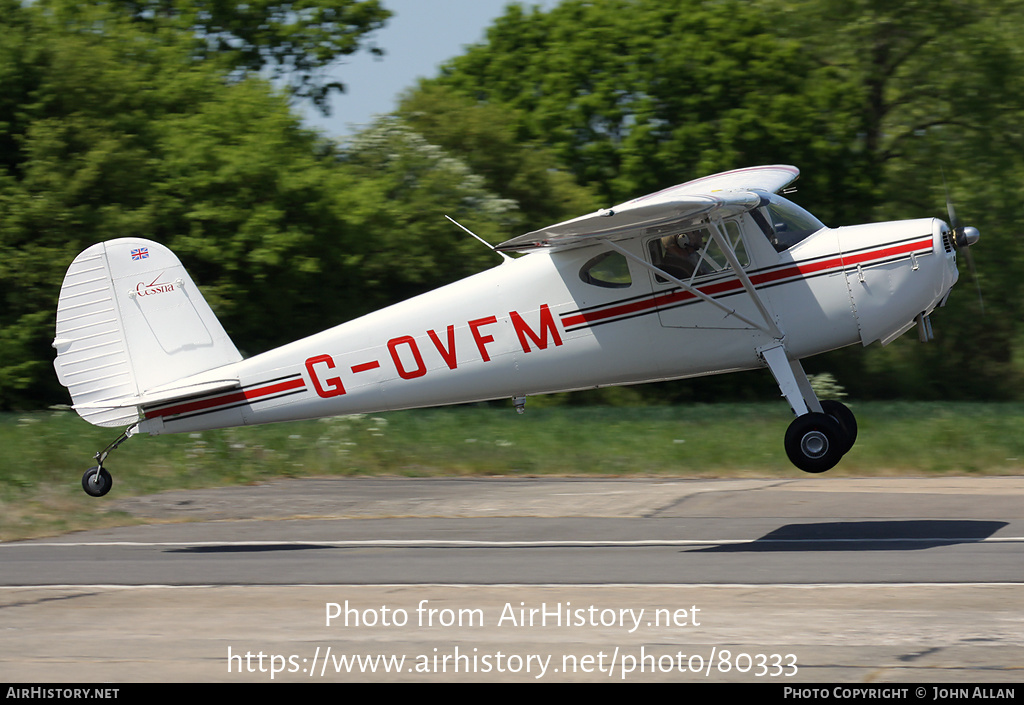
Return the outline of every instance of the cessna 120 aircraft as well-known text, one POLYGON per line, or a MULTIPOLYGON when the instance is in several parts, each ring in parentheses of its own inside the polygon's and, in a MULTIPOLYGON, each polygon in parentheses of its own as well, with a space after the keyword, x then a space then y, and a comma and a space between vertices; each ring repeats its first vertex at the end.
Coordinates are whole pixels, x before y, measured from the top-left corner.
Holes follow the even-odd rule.
POLYGON ((778 193, 800 175, 794 166, 776 165, 740 169, 698 179, 508 240, 495 248, 504 261, 492 269, 254 357, 243 359, 174 253, 158 243, 138 238, 117 239, 90 246, 72 262, 59 293, 54 362, 60 382, 69 389, 76 411, 93 425, 128 428, 95 458, 99 463, 84 474, 83 487, 90 496, 106 495, 113 481, 103 462, 116 447, 136 433, 176 433, 261 423, 509 398, 520 413, 529 395, 674 379, 768 367, 796 416, 785 435, 786 454, 797 467, 812 474, 831 469, 853 445, 858 431, 853 414, 839 402, 818 400, 800 364, 803 358, 854 344, 888 343, 918 324, 923 341, 930 337, 929 313, 944 303, 958 277, 956 253, 978 241, 977 229, 952 226, 933 218, 830 228, 778 193), (512 259, 506 252, 529 253, 512 259))

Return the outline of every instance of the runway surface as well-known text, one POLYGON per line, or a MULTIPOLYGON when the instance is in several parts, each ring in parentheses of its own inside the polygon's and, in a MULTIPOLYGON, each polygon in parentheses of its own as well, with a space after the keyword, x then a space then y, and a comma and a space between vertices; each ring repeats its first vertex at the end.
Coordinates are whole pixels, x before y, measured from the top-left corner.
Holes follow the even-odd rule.
POLYGON ((958 682, 1015 683, 1024 676, 1024 478, 863 479, 803 477, 777 480, 628 480, 355 478, 287 481, 252 487, 169 493, 139 498, 109 498, 110 508, 136 515, 144 525, 0 545, 0 681, 218 681, 635 681, 805 683, 958 682))

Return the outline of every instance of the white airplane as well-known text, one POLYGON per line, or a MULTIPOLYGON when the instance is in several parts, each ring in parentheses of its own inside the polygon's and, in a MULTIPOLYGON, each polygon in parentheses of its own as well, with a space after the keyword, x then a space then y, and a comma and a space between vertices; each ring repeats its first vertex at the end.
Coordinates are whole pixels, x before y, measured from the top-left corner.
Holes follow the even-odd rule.
POLYGON ((956 251, 978 241, 978 230, 929 218, 830 229, 805 210, 777 194, 800 175, 795 166, 775 165, 741 169, 702 178, 517 237, 494 248, 504 260, 496 267, 285 346, 243 360, 175 254, 156 242, 131 237, 96 244, 78 255, 67 272, 58 302, 55 369, 80 415, 95 426, 128 428, 101 453, 82 479, 89 495, 106 495, 113 481, 104 464, 109 453, 135 433, 178 433, 243 425, 510 398, 519 413, 530 395, 675 379, 768 367, 796 417, 785 434, 785 450, 796 467, 815 474, 832 468, 854 444, 858 430, 853 414, 839 402, 818 400, 801 366, 801 359, 853 344, 889 343, 918 323, 923 341, 930 338, 929 313, 944 303, 958 277, 956 251))

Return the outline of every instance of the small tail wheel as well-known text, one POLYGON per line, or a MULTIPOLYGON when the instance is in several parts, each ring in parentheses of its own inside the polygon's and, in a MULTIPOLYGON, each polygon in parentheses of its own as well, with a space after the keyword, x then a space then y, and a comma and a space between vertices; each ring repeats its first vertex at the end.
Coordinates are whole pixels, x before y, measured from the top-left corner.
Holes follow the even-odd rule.
POLYGON ((834 417, 828 414, 812 412, 795 419, 788 428, 785 437, 785 446, 788 457, 795 466, 808 473, 819 473, 827 471, 836 465, 842 457, 847 447, 848 436, 834 417))
POLYGON ((96 497, 100 497, 106 495, 112 487, 112 477, 108 471, 101 466, 96 466, 91 468, 85 472, 82 478, 82 485, 85 492, 91 496, 96 497))
POLYGON ((824 413, 834 418, 839 424, 845 436, 843 455, 845 455, 853 446, 857 438, 858 428, 855 416, 849 408, 840 402, 833 400, 825 400, 821 402, 824 413))

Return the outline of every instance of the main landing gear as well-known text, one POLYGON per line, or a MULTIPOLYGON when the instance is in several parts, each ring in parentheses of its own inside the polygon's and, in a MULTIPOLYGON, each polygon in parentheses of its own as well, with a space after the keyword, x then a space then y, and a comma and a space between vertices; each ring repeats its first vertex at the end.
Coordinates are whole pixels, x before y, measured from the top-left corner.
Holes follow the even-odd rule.
POLYGON ((82 486, 84 491, 91 496, 98 497, 106 495, 112 487, 112 476, 103 464, 109 454, 134 434, 137 430, 137 426, 132 426, 127 429, 112 443, 102 451, 95 454, 94 458, 98 461, 98 465, 88 469, 82 477, 82 486))
POLYGON ((785 448, 790 461, 798 468, 809 473, 822 473, 834 467, 845 454, 853 447, 857 433, 856 421, 852 413, 845 405, 834 401, 825 401, 820 403, 824 412, 810 412, 798 417, 790 424, 785 436, 785 448))
POLYGON ((821 473, 833 468, 853 446, 857 437, 857 424, 853 413, 841 402, 829 400, 819 402, 798 360, 789 360, 781 343, 758 350, 759 354, 769 367, 781 390, 797 417, 790 425, 785 434, 785 448, 790 461, 798 468, 809 473, 821 473))

